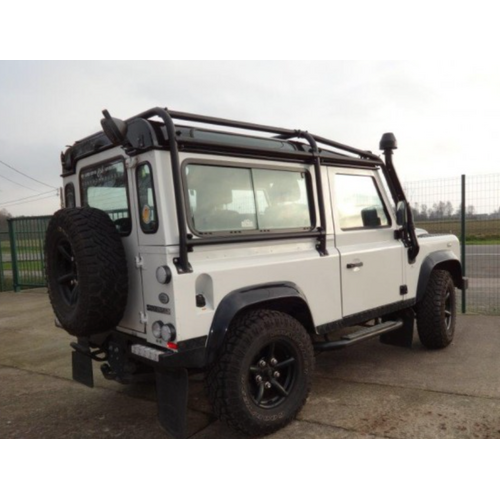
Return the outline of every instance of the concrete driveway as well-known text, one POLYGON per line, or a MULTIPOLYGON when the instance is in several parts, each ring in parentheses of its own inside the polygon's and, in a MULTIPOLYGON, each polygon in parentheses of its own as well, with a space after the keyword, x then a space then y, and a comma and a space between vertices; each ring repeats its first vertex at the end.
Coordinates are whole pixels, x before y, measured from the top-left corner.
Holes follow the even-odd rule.
MULTIPOLYGON (((321 354, 317 358, 312 393, 297 420, 270 438, 500 438, 500 316, 459 316, 455 342, 444 351, 427 351, 416 341, 412 350, 383 345, 374 340, 345 350, 321 354)), ((153 383, 124 386, 105 380, 99 370, 95 370, 96 388, 89 389, 72 381, 69 344, 73 338, 53 326, 53 317, 45 290, 0 294, 0 438, 166 438, 156 419, 155 389, 153 383)), ((215 438, 242 437, 214 419, 204 394, 202 376, 196 375, 190 379, 189 434, 195 438, 215 438)))

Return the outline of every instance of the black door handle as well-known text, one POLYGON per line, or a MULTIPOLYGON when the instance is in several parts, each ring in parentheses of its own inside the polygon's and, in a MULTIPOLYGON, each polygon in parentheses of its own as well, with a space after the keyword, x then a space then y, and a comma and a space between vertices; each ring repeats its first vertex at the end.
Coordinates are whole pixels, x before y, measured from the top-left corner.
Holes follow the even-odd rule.
POLYGON ((351 263, 347 264, 347 268, 350 269, 363 267, 363 263, 361 262, 357 262, 359 263, 351 263))

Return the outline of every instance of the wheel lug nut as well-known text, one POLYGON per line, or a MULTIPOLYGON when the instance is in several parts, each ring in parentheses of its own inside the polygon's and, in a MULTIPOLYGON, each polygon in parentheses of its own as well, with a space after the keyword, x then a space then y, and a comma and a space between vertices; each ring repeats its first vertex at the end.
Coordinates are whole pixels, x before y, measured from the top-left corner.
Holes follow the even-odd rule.
POLYGON ((273 374, 273 377, 276 378, 280 377, 280 373, 279 371, 275 371, 273 374))
POLYGON ((269 382, 265 382, 264 386, 266 389, 270 389, 271 387, 271 383, 269 382))
POLYGON ((278 362, 276 358, 272 358, 270 361, 270 364, 273 366, 275 366, 278 362))
POLYGON ((266 362, 264 360, 260 360, 258 364, 260 368, 265 368, 266 366, 266 362))
POLYGON ((263 379, 261 375, 257 375, 255 378, 256 382, 260 384, 261 383, 263 379))

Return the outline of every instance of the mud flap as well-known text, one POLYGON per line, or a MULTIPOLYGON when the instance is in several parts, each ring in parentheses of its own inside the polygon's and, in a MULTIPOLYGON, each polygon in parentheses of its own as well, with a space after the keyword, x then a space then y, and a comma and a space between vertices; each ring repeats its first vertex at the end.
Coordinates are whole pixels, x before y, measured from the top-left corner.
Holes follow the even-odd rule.
POLYGON ((79 350, 74 350, 72 353, 72 375, 74 380, 83 384, 91 388, 95 387, 94 386, 92 360, 90 356, 79 350))
POLYGON ((403 347, 412 348, 415 318, 415 314, 412 309, 408 309, 394 315, 393 314, 393 319, 399 319, 403 320, 403 325, 400 329, 384 334, 379 337, 381 343, 403 347))
POLYGON ((164 430, 174 438, 186 438, 187 420, 188 384, 188 373, 186 369, 177 369, 167 370, 155 370, 158 407, 158 416, 160 424, 164 430))

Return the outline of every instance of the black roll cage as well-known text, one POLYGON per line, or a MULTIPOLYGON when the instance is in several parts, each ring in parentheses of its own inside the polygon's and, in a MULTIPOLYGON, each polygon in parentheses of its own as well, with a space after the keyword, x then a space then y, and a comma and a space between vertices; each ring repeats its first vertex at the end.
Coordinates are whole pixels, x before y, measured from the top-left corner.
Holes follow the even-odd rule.
MULTIPOLYGON (((395 204, 401 201, 407 202, 403 189, 392 163, 392 151, 385 151, 386 163, 378 156, 369 151, 360 150, 310 133, 306 131, 281 128, 169 110, 167 108, 155 107, 128 119, 126 123, 141 119, 147 120, 156 117, 161 119, 166 128, 172 167, 179 239, 179 256, 174 262, 180 274, 192 272, 188 257, 189 248, 198 245, 222 243, 228 238, 212 238, 204 240, 192 239, 192 235, 186 233, 186 212, 182 187, 179 154, 179 142, 183 145, 195 145, 203 151, 208 151, 218 146, 203 141, 183 138, 180 129, 176 127, 174 120, 179 120, 272 134, 270 139, 281 140, 304 139, 310 147, 309 151, 298 150, 289 152, 275 151, 262 148, 233 144, 230 148, 233 152, 253 157, 280 157, 303 161, 312 157, 315 176, 319 215, 319 225, 315 233, 301 234, 296 233, 273 235, 269 234, 233 237, 234 241, 253 241, 269 239, 277 239, 315 237, 318 241, 316 248, 321 256, 327 255, 326 242, 326 216, 321 171, 321 166, 325 164, 342 164, 356 166, 380 167, 385 177, 395 204), (350 154, 346 155, 329 149, 321 150, 319 144, 350 154)), ((409 225, 403 232, 402 238, 408 250, 409 260, 414 260, 419 250, 410 210, 408 210, 409 225)), ((72 156, 69 149, 62 157, 64 169, 66 155, 71 163, 89 154, 72 156)), ((100 135, 94 135, 86 139, 94 141, 101 148, 112 147, 110 143, 97 142, 100 135)))

